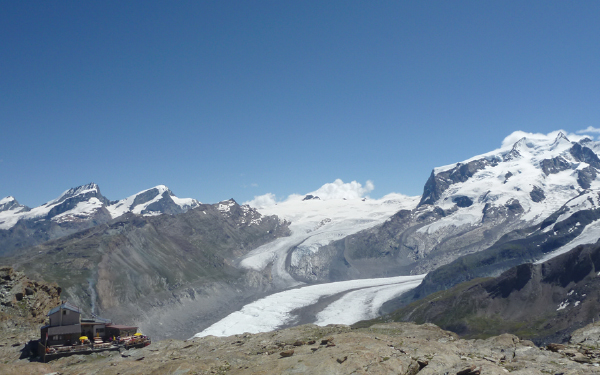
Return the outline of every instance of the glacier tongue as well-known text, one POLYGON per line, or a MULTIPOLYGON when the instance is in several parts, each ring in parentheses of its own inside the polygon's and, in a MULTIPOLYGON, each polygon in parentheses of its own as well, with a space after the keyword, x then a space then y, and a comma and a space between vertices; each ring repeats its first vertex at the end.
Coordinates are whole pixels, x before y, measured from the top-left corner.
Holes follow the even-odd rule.
POLYGON ((403 276, 388 278, 354 280, 307 286, 276 293, 246 305, 241 310, 231 314, 194 336, 201 337, 212 335, 217 336, 228 336, 245 332, 254 333, 271 331, 292 322, 297 318, 294 311, 303 307, 314 305, 323 297, 330 296, 340 293, 348 293, 345 297, 333 303, 318 315, 316 324, 325 325, 332 323, 345 324, 352 324, 364 318, 371 318, 375 317, 380 306, 386 301, 415 287, 421 282, 425 275, 403 276), (353 303, 348 300, 360 295, 359 300, 353 303), (339 311, 341 305, 345 310, 339 311), (336 318, 343 318, 337 322, 336 318))

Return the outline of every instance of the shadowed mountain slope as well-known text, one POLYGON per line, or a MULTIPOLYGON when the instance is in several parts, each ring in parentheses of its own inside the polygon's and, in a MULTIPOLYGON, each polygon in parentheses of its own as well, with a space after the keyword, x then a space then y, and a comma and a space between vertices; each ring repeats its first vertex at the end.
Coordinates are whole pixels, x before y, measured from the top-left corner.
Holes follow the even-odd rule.
POLYGON ((456 285, 452 288, 434 293, 375 321, 413 321, 419 323, 430 322, 467 337, 484 337, 506 333, 510 333, 542 343, 567 341, 573 331, 599 319, 600 303, 600 243, 595 245, 579 246, 566 253, 539 264, 526 263, 512 268, 495 278, 476 279, 456 285))

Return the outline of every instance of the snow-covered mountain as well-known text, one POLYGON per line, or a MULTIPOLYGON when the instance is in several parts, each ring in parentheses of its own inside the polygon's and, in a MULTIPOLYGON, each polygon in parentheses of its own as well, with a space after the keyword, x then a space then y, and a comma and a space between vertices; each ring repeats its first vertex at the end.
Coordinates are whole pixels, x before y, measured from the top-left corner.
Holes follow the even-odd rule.
MULTIPOLYGON (((101 195, 99 188, 96 184, 92 183, 67 190, 57 198, 42 205, 31 209, 21 206, 21 209, 11 210, 4 211, 0 213, 0 229, 7 230, 15 226, 20 220, 31 221, 38 221, 51 220, 59 223, 67 221, 78 221, 90 219, 97 215, 106 216, 107 212, 98 212, 101 208, 106 206, 109 202, 106 198, 101 195)), ((2 201, 12 199, 16 202, 13 197, 6 197, 2 201)))
POLYGON ((538 225, 557 212, 562 212, 555 222, 562 222, 577 211, 598 209, 600 159, 597 154, 600 149, 600 143, 585 138, 577 142, 571 141, 560 131, 554 139, 548 137, 535 139, 522 138, 512 145, 470 159, 466 161, 434 169, 425 186, 418 210, 419 214, 442 212, 439 218, 419 227, 414 238, 420 238, 419 254, 425 255, 437 248, 450 237, 477 232, 476 237, 486 243, 491 243, 483 239, 487 236, 493 241, 511 230, 538 225), (477 228, 486 228, 487 232, 483 232, 477 228), (485 223, 492 222, 493 229, 485 223))
POLYGON ((6 254, 15 249, 40 243, 44 241, 76 232, 108 221, 129 212, 140 215, 179 214, 198 206, 200 202, 190 198, 177 198, 166 186, 161 185, 140 192, 120 201, 110 201, 101 194, 99 186, 94 183, 69 189, 53 200, 34 208, 29 208, 18 203, 14 197, 10 196, 0 200, 0 254, 6 254))
POLYGON ((67 190, 57 198, 40 206, 30 209, 25 206, 19 205, 15 198, 10 196, 0 200, 0 229, 10 229, 20 220, 50 220, 60 223, 68 221, 77 221, 88 220, 96 215, 108 213, 110 218, 115 218, 129 212, 142 215, 175 214, 182 213, 199 205, 197 200, 190 198, 177 198, 164 184, 140 192, 120 201, 111 202, 100 193, 99 185, 92 183, 67 190))
POLYGON ((569 200, 578 196, 586 189, 600 189, 600 182, 596 178, 600 164, 600 160, 591 147, 599 147, 597 143, 586 138, 579 142, 571 142, 561 131, 554 140, 522 138, 510 147, 477 156, 466 161, 434 169, 425 187, 420 206, 427 205, 438 207, 444 210, 456 210, 456 213, 441 220, 436 224, 425 227, 421 230, 433 234, 437 230, 448 225, 460 226, 466 224, 476 224, 482 221, 486 213, 493 207, 504 207, 518 202, 522 209, 521 220, 533 223, 539 222, 558 209, 569 200))
POLYGON ((586 138, 571 141, 561 131, 547 136, 525 137, 503 145, 500 149, 433 170, 418 204, 397 209, 396 213, 375 224, 330 242, 325 241, 305 242, 291 251, 286 267, 287 273, 295 280, 331 281, 427 273, 467 255, 487 251, 498 251, 499 245, 518 240, 522 243, 509 245, 514 249, 525 249, 516 253, 507 251, 501 256, 490 257, 489 262, 502 261, 512 257, 513 263, 495 267, 490 264, 486 272, 493 272, 527 261, 533 261, 564 252, 577 244, 596 242, 600 237, 599 227, 600 167, 600 143, 586 138))

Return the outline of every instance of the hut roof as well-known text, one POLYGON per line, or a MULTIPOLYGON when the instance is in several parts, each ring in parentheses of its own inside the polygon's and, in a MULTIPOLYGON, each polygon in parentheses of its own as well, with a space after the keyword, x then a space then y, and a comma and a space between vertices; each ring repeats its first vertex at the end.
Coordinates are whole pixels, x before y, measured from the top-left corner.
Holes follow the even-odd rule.
POLYGON ((45 316, 49 316, 57 312, 61 309, 64 309, 73 311, 78 313, 82 313, 81 312, 80 308, 67 302, 65 302, 60 305, 50 310, 45 316))

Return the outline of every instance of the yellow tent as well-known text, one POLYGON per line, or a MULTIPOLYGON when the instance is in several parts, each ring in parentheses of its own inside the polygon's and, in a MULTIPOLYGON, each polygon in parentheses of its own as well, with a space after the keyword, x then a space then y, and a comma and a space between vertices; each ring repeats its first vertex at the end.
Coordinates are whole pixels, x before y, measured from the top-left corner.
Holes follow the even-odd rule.
POLYGON ((138 332, 133 335, 135 336, 142 336, 142 334, 138 332))

